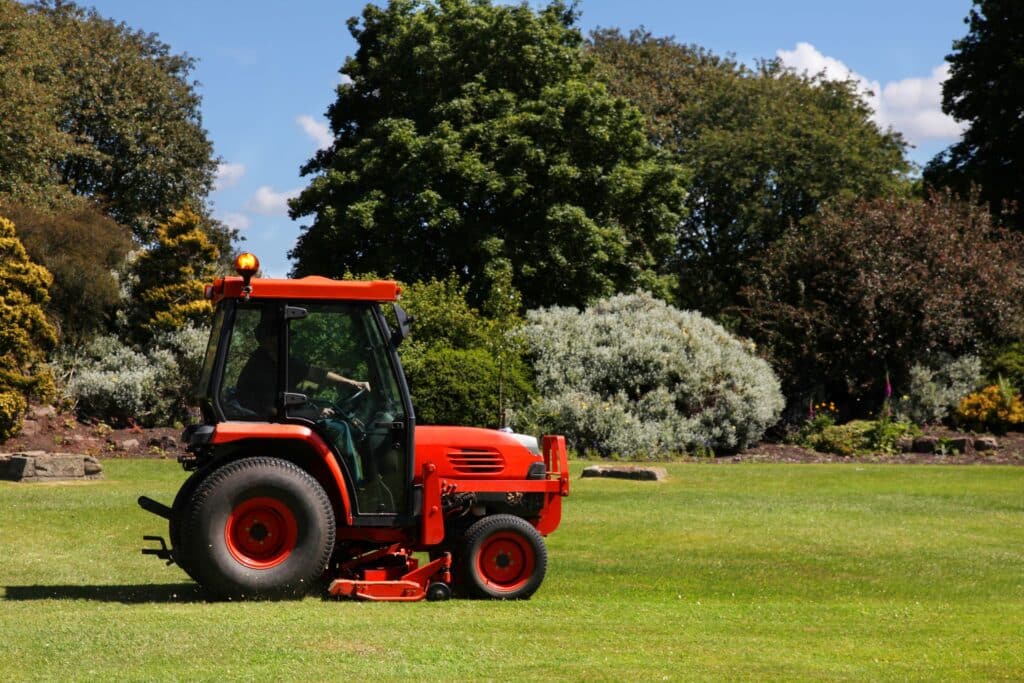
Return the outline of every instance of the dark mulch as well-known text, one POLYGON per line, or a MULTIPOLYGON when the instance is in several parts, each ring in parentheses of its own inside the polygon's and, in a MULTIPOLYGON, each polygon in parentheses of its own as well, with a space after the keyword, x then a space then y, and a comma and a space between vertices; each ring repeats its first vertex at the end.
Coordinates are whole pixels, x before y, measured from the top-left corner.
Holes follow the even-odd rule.
MULTIPOLYGON (((119 429, 77 421, 71 414, 56 412, 49 408, 33 408, 20 434, 0 444, 0 452, 8 453, 32 451, 75 453, 111 458, 176 458, 184 452, 180 442, 180 428, 143 428, 136 426, 119 429)), ((845 457, 818 452, 790 444, 762 443, 735 454, 709 458, 692 458, 687 461, 718 464, 750 462, 807 463, 887 463, 910 464, 985 464, 1024 465, 1024 433, 1014 432, 996 437, 999 445, 995 450, 979 452, 974 451, 953 455, 910 453, 845 457)), ((942 428, 927 431, 941 437, 956 437, 958 433, 942 428)))
POLYGON ((181 429, 169 428, 142 428, 135 425, 120 429, 112 429, 105 425, 81 422, 68 413, 58 413, 47 407, 33 407, 25 421, 21 433, 0 444, 0 452, 8 453, 34 451, 76 453, 109 458, 175 458, 184 452, 180 443, 181 429))

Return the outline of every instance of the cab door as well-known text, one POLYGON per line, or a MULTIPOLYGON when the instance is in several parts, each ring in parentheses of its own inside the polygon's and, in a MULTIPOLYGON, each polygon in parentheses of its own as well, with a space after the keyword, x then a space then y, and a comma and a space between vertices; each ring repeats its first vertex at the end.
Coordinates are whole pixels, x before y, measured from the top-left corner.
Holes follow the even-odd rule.
POLYGON ((411 423, 408 404, 389 339, 385 336, 383 321, 377 307, 371 304, 323 302, 295 302, 285 307, 284 314, 288 332, 286 347, 288 359, 284 400, 287 419, 311 424, 331 446, 346 472, 357 515, 388 516, 408 514, 411 467, 411 423))

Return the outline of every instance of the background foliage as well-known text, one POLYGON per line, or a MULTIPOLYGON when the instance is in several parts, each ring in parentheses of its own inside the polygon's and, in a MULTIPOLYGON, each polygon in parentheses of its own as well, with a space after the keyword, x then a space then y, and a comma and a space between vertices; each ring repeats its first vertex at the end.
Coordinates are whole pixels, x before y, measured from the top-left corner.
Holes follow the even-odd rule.
POLYGON ((53 398, 55 389, 52 374, 45 362, 45 354, 56 345, 56 331, 45 317, 43 308, 48 299, 48 288, 52 282, 52 276, 44 267, 31 262, 16 234, 14 223, 0 215, 0 441, 18 432, 29 400, 34 399, 44 401, 53 398))
POLYGON ((1021 302, 1024 291, 1021 237, 995 228, 985 208, 938 193, 925 200, 890 198, 829 207, 806 229, 789 231, 760 261, 752 285, 743 291, 748 306, 740 310, 745 331, 768 348, 792 407, 806 406, 813 397, 829 397, 856 414, 878 407, 884 397, 887 372, 893 386, 905 386, 911 365, 928 362, 938 353, 960 356, 1020 334, 1021 302))
POLYGON ((742 448, 757 441, 778 418, 784 404, 778 381, 767 363, 753 354, 754 349, 698 313, 679 311, 644 292, 601 300, 583 311, 559 306, 528 313, 526 332, 534 357, 539 399, 530 416, 547 433, 564 433, 573 448, 606 456, 654 457, 660 454, 742 448))
POLYGON ((1019 86, 1024 80, 1024 4, 1011 0, 975 0, 965 22, 969 27, 967 35, 953 43, 953 52, 946 57, 950 70, 949 78, 943 83, 942 110, 967 126, 960 140, 934 158, 925 169, 924 179, 935 187, 950 187, 967 197, 976 186, 993 215, 1003 216, 1008 224, 1019 230, 1024 229, 1024 156, 1020 153, 1024 145, 1024 90, 1019 86))
POLYGON ((663 159, 646 139, 639 111, 598 84, 583 53, 574 8, 557 1, 535 12, 526 5, 501 5, 469 0, 429 3, 395 0, 383 8, 370 5, 348 27, 360 46, 341 71, 352 80, 338 87, 336 102, 327 110, 335 144, 319 153, 302 169, 313 181, 292 204, 292 218, 312 217, 291 254, 297 275, 388 272, 409 283, 458 272, 476 305, 486 298, 485 266, 491 258, 504 258, 514 265, 513 281, 527 307, 553 303, 574 304, 639 285, 668 295, 672 283, 664 277, 674 248, 684 189, 681 169, 663 159))
POLYGON ((813 215, 829 200, 878 197, 908 191, 905 143, 896 131, 880 131, 852 81, 842 82, 787 71, 777 58, 749 67, 696 46, 685 46, 638 29, 625 37, 616 29, 594 31, 589 47, 610 90, 637 105, 645 115, 647 133, 652 142, 690 172, 677 249, 678 300, 682 306, 717 315, 737 301, 738 289, 745 283, 754 260, 790 227, 813 215))

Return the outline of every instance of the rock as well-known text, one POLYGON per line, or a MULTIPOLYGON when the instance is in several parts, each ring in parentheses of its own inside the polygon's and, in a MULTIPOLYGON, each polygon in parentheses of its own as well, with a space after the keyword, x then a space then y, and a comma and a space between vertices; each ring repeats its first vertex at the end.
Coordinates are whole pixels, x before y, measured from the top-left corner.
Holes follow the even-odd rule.
POLYGON ((973 447, 973 439, 966 436, 957 436, 948 439, 948 447, 960 454, 967 454, 973 447))
POLYGON ((0 480, 19 481, 42 481, 58 479, 73 479, 89 477, 94 478, 102 476, 102 466, 96 458, 79 454, 63 453, 48 454, 40 451, 29 453, 0 454, 0 480))
POLYGON ((132 438, 134 439, 126 439, 120 443, 120 447, 124 450, 130 450, 139 447, 139 440, 132 438))
POLYGON ((151 438, 148 442, 148 446, 159 448, 162 450, 173 450, 177 448, 177 441, 173 437, 167 435, 151 438))
POLYGON ((38 421, 31 419, 25 419, 22 424, 21 429, 21 434, 27 436, 33 436, 38 434, 41 430, 41 426, 38 421))
POLYGON ((60 455, 35 456, 35 473, 37 477, 46 478, 80 478, 85 476, 84 461, 84 456, 76 455, 60 455))
POLYGON ((939 438, 935 436, 926 435, 914 439, 913 444, 913 452, 922 453, 932 453, 934 452, 939 441, 939 438))
POLYGON ((49 406, 36 406, 30 409, 30 413, 35 420, 40 420, 48 417, 52 417, 56 415, 55 407, 47 405, 49 406))
POLYGON ((909 436, 903 436, 898 439, 896 445, 899 450, 904 453, 913 451, 914 443, 914 439, 909 436))
POLYGON ((83 457, 83 467, 85 476, 90 477, 97 476, 102 474, 102 466, 97 458, 90 456, 83 457))
POLYGON ((34 476, 34 459, 21 454, 4 454, 0 456, 0 480, 19 481, 29 476, 34 476))
POLYGON ((587 467, 582 472, 582 477, 601 477, 648 481, 663 481, 667 479, 667 469, 658 467, 620 466, 595 465, 587 467))
POLYGON ((997 439, 991 436, 983 436, 975 438, 973 445, 977 451, 987 451, 996 449, 999 445, 997 439))

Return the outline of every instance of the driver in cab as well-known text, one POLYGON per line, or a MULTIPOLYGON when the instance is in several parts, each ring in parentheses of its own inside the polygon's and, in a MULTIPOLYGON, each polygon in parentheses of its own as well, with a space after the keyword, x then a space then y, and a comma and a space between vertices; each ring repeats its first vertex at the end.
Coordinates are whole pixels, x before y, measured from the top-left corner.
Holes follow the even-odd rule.
MULTIPOLYGON (((262 417, 272 417, 276 415, 277 396, 276 398, 278 346, 278 322, 271 317, 260 320, 253 332, 258 345, 240 373, 237 385, 237 394, 240 403, 247 409, 262 417)), ((291 358, 289 362, 289 379, 294 388, 306 381, 319 385, 329 382, 336 384, 347 384, 359 391, 371 391, 369 382, 350 379, 338 373, 307 365, 301 359, 291 358)))

